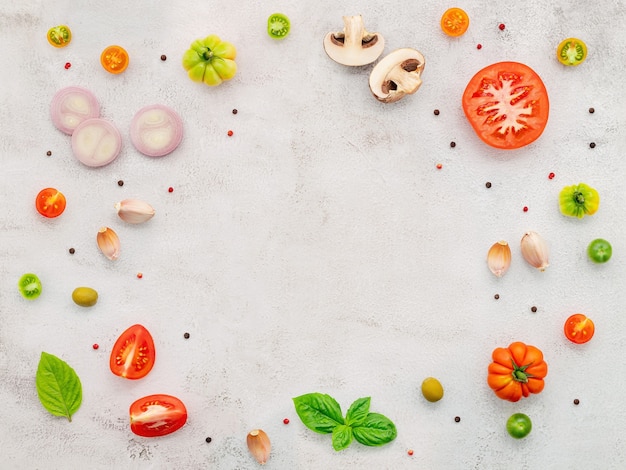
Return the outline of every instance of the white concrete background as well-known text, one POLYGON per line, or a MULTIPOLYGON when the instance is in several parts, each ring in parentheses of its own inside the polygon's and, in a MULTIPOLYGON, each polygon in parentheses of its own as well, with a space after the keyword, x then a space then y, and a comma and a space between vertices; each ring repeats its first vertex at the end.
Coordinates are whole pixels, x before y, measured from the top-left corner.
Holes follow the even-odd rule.
POLYGON ((273 447, 268 469, 590 469, 617 469, 626 467, 625 346, 624 176, 626 171, 624 65, 626 8, 622 0, 495 2, 488 0, 449 2, 378 1, 254 2, 232 1, 3 1, 0 11, 3 72, 0 90, 1 227, 0 260, 0 469, 256 469, 245 445, 246 432, 260 426, 270 435, 273 447), (525 62, 542 76, 551 97, 551 116, 543 137, 525 149, 509 152, 490 149, 475 136, 461 110, 461 94, 470 77, 483 66, 502 60, 525 62), (322 50, 323 35, 342 28, 342 15, 361 13, 369 30, 384 34, 387 50, 413 46, 426 56, 425 82, 417 94, 390 106, 375 102, 366 86, 371 66, 349 69, 332 62, 322 50), (379 449, 356 444, 337 454, 327 436, 314 434, 299 422, 290 398, 314 390, 335 396, 345 410, 356 397, 372 396, 372 408, 396 422, 398 439, 379 449), (71 84, 86 87, 99 98, 103 116, 116 124, 124 136, 123 152, 115 162, 98 170, 80 165, 72 156, 69 138, 54 128, 47 112, 54 92, 71 84), (492 349, 517 340, 540 346, 550 367, 544 392, 514 404, 497 399, 485 382, 492 349), (47 414, 38 401, 34 381, 41 350, 60 356, 75 368, 83 383, 83 404, 71 423, 47 414), (175 108, 184 119, 185 139, 172 155, 156 160, 139 154, 130 143, 128 126, 137 109, 156 102, 175 108), (214 89, 189 81, 179 61, 192 40, 213 33, 237 45, 239 72, 232 81, 214 89), (175 394, 188 405, 189 423, 173 435, 151 440, 132 435, 128 423, 128 407, 136 398, 153 393, 175 394), (109 351, 118 335, 133 323, 144 323, 155 339, 158 358, 153 370, 143 381, 123 381, 108 370, 109 351), (556 197, 563 186, 584 181, 598 189, 603 202, 597 215, 577 221, 560 215, 556 197), (551 268, 541 274, 523 262, 518 243, 526 230, 539 231, 552 245, 551 268), (148 201, 158 214, 143 226, 127 226, 117 218, 112 204, 130 196, 148 201), (596 336, 585 346, 570 344, 561 333, 564 319, 579 311, 595 320, 596 336), (34 209, 35 194, 50 185, 65 193, 69 206, 60 218, 46 221, 34 209), (564 68, 555 58, 556 44, 570 35, 586 41, 590 56, 581 67, 564 68), (494 278, 485 263, 488 247, 503 238, 513 246, 513 266, 503 279, 494 278), (439 17, 450 5, 464 8, 471 17, 470 31, 456 40, 439 30, 439 17), (125 73, 113 77, 99 66, 100 51, 116 42, 128 50, 132 62, 125 73), (122 241, 121 259, 112 263, 99 252, 94 237, 103 224, 116 229, 122 241), (613 242, 614 256, 607 265, 595 266, 584 255, 588 241, 601 236, 613 242), (533 433, 519 442, 506 435, 505 421, 514 412, 525 412, 533 419, 533 433), (40 276, 45 292, 34 302, 22 299, 15 286, 20 275, 31 270, 40 276), (277 10, 291 17, 292 33, 279 43, 266 35, 266 17, 277 10), (69 24, 75 37, 67 48, 57 50, 46 44, 46 30, 57 24, 69 24), (425 402, 418 389, 426 376, 437 376, 445 387, 445 399, 435 404, 425 402), (78 307, 71 301, 71 291, 82 284, 98 289, 100 300, 91 310, 78 307))

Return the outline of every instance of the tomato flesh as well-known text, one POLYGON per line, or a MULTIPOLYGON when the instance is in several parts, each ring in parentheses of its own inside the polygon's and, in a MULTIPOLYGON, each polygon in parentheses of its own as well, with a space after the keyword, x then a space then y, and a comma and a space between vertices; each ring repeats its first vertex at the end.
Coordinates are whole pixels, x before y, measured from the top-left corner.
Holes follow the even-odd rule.
POLYGON ((532 143, 542 134, 548 121, 549 103, 547 91, 540 77, 529 67, 523 64, 514 62, 500 62, 484 68, 472 77, 463 94, 462 103, 465 115, 480 139, 492 147, 503 149, 516 149, 532 143))
POLYGON ((54 218, 59 216, 64 212, 66 205, 66 200, 64 195, 54 188, 45 188, 39 192, 36 198, 36 210, 43 216, 49 218, 54 218))
POLYGON ((159 394, 144 397, 132 403, 129 410, 131 431, 135 434, 144 437, 156 437, 166 435, 174 432, 181 428, 186 422, 187 418, 187 411, 182 401, 174 396, 159 394))
POLYGON ((154 343, 152 337, 146 328, 141 325, 137 324, 130 327, 120 335, 115 344, 111 353, 110 360, 110 368, 113 373, 121 377, 133 380, 139 379, 145 377, 153 367, 155 359, 155 352, 154 343))
POLYGON ((104 49, 100 58, 101 64, 106 71, 115 74, 122 73, 128 67, 129 61, 129 56, 125 49, 115 44, 104 49))
POLYGON ((71 31, 69 27, 65 25, 60 25, 55 27, 50 28, 47 33, 47 39, 49 44, 57 48, 61 48, 67 46, 71 40, 72 36, 71 31))
POLYGON ((557 57, 560 63, 569 66, 576 66, 582 63, 586 59, 587 53, 587 48, 585 43, 579 39, 575 38, 567 38, 561 42, 557 48, 557 57))
POLYGON ((440 23, 441 28, 446 35, 456 37, 463 35, 467 30, 469 26, 469 18, 466 12, 459 8, 451 8, 446 10, 442 16, 440 23))
POLYGON ((593 321, 582 314, 578 313, 570 316, 566 321, 564 325, 564 332, 567 339, 577 344, 582 344, 588 342, 594 336, 595 328, 593 321))

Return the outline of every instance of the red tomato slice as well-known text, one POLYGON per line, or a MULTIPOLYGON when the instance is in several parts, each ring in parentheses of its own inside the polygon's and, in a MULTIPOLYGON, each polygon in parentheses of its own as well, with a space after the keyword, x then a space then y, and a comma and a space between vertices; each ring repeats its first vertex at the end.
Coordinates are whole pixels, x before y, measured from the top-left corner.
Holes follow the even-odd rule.
POLYGON ((39 213, 45 217, 50 218, 54 218, 60 216, 64 211, 66 207, 66 197, 60 192, 53 188, 45 188, 39 192, 36 198, 36 208, 39 213))
POLYGON ((595 327, 593 321, 582 314, 578 313, 570 316, 566 321, 564 325, 564 331, 566 338, 577 344, 587 343, 594 335, 595 327))
POLYGON ((152 337, 146 328, 141 325, 137 324, 130 327, 120 335, 115 344, 111 353, 110 360, 110 369, 114 374, 127 379, 139 379, 145 377, 153 367, 155 359, 155 352, 154 343, 152 337))
POLYGON ((144 397, 131 404, 130 409, 130 422, 131 430, 134 434, 145 437, 156 437, 166 435, 174 432, 181 428, 186 422, 187 418, 187 412, 185 407, 181 400, 173 396, 167 395, 157 394, 144 397))
POLYGON ((547 91, 540 77, 530 68, 524 64, 513 62, 499 62, 486 67, 473 76, 463 93, 462 104, 466 116, 479 138, 489 145, 501 149, 516 149, 532 143, 541 135, 548 121, 549 109, 549 101, 547 91))

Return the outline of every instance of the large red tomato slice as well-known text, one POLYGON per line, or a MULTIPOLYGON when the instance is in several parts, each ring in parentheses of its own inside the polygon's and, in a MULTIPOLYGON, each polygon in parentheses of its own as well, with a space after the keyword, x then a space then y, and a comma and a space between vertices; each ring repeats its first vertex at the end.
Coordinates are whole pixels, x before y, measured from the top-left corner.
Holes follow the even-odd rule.
POLYGON ((157 394, 144 397, 131 404, 130 409, 130 424, 132 432, 139 436, 148 437, 154 437, 166 435, 174 432, 179 429, 186 423, 187 417, 187 412, 185 407, 181 400, 173 396, 167 395, 157 394))
POLYGON ((146 376, 153 367, 155 359, 155 352, 154 343, 152 337, 146 328, 141 325, 137 324, 130 327, 122 333, 116 342, 111 353, 110 360, 110 369, 114 374, 127 379, 139 379, 146 376))
POLYGON ((549 103, 547 91, 540 77, 529 67, 523 64, 514 62, 499 62, 484 68, 472 77, 463 94, 462 105, 467 118, 477 134, 488 145, 503 149, 516 149, 532 143, 542 134, 547 123, 549 112, 549 103))

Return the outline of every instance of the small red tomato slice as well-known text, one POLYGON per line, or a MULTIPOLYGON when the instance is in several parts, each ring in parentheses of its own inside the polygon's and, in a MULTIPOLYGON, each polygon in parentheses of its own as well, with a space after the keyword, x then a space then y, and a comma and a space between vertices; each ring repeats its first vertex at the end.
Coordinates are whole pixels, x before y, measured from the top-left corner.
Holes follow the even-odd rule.
POLYGON ((187 418, 187 411, 182 401, 173 396, 160 394, 156 394, 141 398, 132 403, 130 407, 130 421, 131 431, 135 434, 144 437, 156 437, 166 435, 174 432, 181 428, 186 422, 187 418))
POLYGON ((153 367, 155 359, 155 352, 154 343, 152 337, 146 328, 139 324, 130 327, 122 333, 115 343, 110 358, 110 368, 113 373, 121 377, 134 380, 145 377, 153 367))
POLYGON ((549 103, 547 91, 539 75, 526 65, 515 62, 499 62, 491 65, 481 70, 471 78, 463 94, 462 105, 466 116, 479 138, 489 145, 501 149, 516 149, 532 143, 542 134, 548 121, 549 103))
POLYGON ((564 332, 567 339, 577 344, 582 344, 587 342, 594 336, 595 327, 593 321, 582 314, 578 313, 570 316, 566 321, 564 325, 564 332))
POLYGON ((60 192, 53 188, 45 188, 39 192, 36 198, 36 208, 39 213, 45 217, 50 218, 56 218, 64 212, 66 205, 66 197, 60 192))

